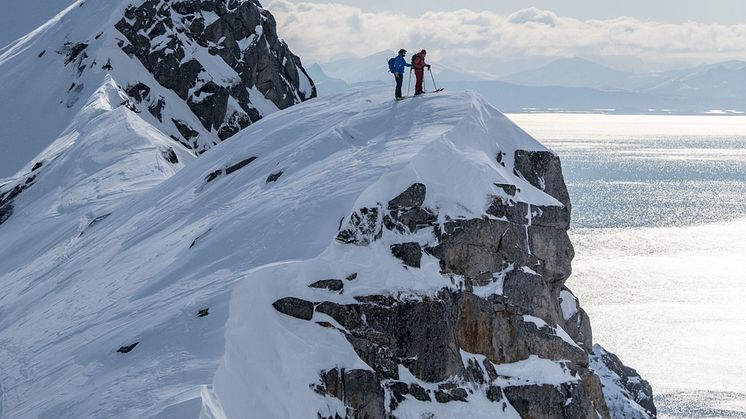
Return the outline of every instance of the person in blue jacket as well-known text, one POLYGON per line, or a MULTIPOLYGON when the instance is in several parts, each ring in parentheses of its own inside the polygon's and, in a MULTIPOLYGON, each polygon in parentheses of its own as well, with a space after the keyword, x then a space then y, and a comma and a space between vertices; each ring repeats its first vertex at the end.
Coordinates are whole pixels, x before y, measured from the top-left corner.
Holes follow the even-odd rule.
POLYGON ((411 67, 411 64, 406 61, 406 49, 401 49, 398 55, 389 62, 390 71, 394 74, 396 82, 395 97, 397 99, 403 99, 402 93, 403 77, 406 67, 411 67))

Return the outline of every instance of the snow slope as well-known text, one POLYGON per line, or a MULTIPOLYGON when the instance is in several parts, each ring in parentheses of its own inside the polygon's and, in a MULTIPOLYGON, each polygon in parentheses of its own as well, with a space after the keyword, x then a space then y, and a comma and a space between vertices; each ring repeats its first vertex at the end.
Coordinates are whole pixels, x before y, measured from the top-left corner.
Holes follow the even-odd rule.
MULTIPOLYGON (((82 272, 75 268, 74 252, 85 244, 100 223, 117 208, 126 205, 131 198, 153 187, 174 174, 195 157, 190 152, 164 135, 121 104, 125 95, 112 79, 108 78, 92 96, 60 138, 36 158, 33 171, 21 174, 0 188, 1 195, 16 183, 31 184, 13 200, 14 211, 0 228, 0 250, 3 260, 0 270, 3 287, 0 306, 3 340, 0 358, 4 359, 2 386, 5 390, 2 402, 7 417, 21 417, 31 414, 6 407, 10 404, 22 402, 34 405, 40 402, 29 387, 19 392, 15 386, 22 383, 13 372, 19 372, 26 376, 50 374, 39 382, 43 393, 52 392, 63 394, 75 388, 76 374, 61 376, 54 374, 47 359, 36 354, 61 350, 55 344, 56 336, 64 336, 65 330, 57 325, 71 326, 70 320, 79 324, 92 320, 85 311, 78 311, 72 300, 78 300, 80 304, 106 304, 105 293, 96 296, 89 293, 97 279, 77 276, 82 272), (36 312, 40 317, 31 323, 25 323, 26 313, 36 312), (53 384, 51 377, 64 379, 53 384), (70 295, 60 291, 66 289, 73 291, 70 295)), ((74 352, 62 352, 64 363, 74 363, 74 352)), ((47 412, 54 417, 65 417, 55 414, 53 408, 47 412)))
MULTIPOLYGON (((109 73, 123 86, 141 80, 157 85, 155 81, 139 63, 131 59, 116 46, 117 38, 122 38, 112 29, 121 14, 121 9, 126 2, 113 7, 109 2, 96 1, 88 2, 77 1, 69 8, 39 28, 0 51, 0 136, 0 176, 8 176, 13 174, 50 144, 70 122, 85 104, 86 99, 95 92, 109 73), (90 56, 90 63, 97 62, 78 76, 76 60, 66 63, 70 46, 64 47, 67 42, 74 44, 81 42, 92 42, 86 54, 90 56), (108 61, 112 64, 112 70, 106 70, 102 68, 108 61), (100 33, 104 34, 94 39, 100 33)), ((163 92, 176 109, 171 112, 187 120, 191 113, 183 102, 177 99, 175 93, 163 92)), ((145 112, 142 117, 155 124, 157 120, 145 112)))
POLYGON ((332 330, 308 328, 272 309, 271 304, 279 295, 314 296, 321 292, 304 286, 310 276, 369 269, 344 291, 343 300, 372 293, 426 295, 454 283, 440 275, 435 261, 426 260, 416 282, 397 282, 401 267, 382 242, 372 249, 379 255, 373 260, 360 258, 355 248, 343 248, 335 239, 340 225, 355 209, 384 201, 418 180, 428 185, 427 205, 444 217, 473 217, 483 214, 492 197, 502 191, 494 183, 518 185, 518 201, 551 206, 560 203, 512 172, 512 156, 515 149, 546 150, 477 95, 454 92, 395 104, 386 92, 354 91, 302 104, 266 118, 177 171, 162 162, 160 148, 169 142, 118 101, 118 90, 109 82, 100 89, 61 139, 34 161, 45 160, 36 183, 19 196, 18 211, 0 226, 0 357, 3 361, 2 412, 7 417, 242 417, 247 408, 274 417, 314 416, 318 409, 341 407, 311 391, 312 373, 330 366, 365 367, 344 339, 332 330), (499 150, 507 154, 504 168, 494 160, 499 150), (116 351, 139 342, 128 354, 116 351), (90 171, 85 167, 90 161, 101 163, 90 171), (111 215, 91 225, 92 220, 107 213, 111 215), (196 315, 203 309, 210 309, 206 318, 196 315))
MULTIPOLYGON (((70 244, 68 239, 77 239, 84 234, 89 226, 100 221, 129 198, 151 188, 174 174, 195 157, 187 150, 145 122, 135 113, 121 105, 127 98, 113 79, 107 77, 104 83, 89 100, 70 125, 54 143, 32 161, 34 169, 1 182, 0 195, 18 185, 31 185, 11 201, 13 208, 2 234, 7 238, 0 243, 0 252, 5 254, 7 266, 22 266, 52 244, 70 244), (19 245, 11 237, 23 237, 24 245, 19 245)), ((38 269, 38 263, 32 267, 38 269)))
POLYGON ((256 3, 243 0, 229 3, 213 0, 179 9, 161 0, 79 0, 39 28, 0 50, 0 177, 11 176, 55 140, 109 75, 128 93, 131 108, 137 110, 142 118, 165 134, 199 154, 259 118, 313 96, 314 88, 298 60, 277 37, 271 15, 256 3), (221 36, 221 43, 211 42, 215 36, 221 36))

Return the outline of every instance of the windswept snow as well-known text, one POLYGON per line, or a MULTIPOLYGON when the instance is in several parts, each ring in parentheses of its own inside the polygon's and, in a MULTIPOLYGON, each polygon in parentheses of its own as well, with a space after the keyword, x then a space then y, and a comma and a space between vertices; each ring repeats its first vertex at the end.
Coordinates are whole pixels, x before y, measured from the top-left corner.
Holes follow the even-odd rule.
MULTIPOLYGON (((31 163, 37 168, 33 173, 36 183, 17 198, 15 204, 16 215, 1 229, 4 240, 0 241, 0 254, 4 255, 3 267, 18 266, 14 275, 25 276, 29 272, 37 272, 41 269, 54 269, 64 255, 49 260, 40 257, 34 264, 23 264, 48 250, 49 242, 70 247, 81 236, 89 234, 88 227, 104 218, 130 198, 150 189, 176 173, 185 163, 194 159, 193 155, 120 104, 126 99, 112 78, 107 77, 104 84, 94 94, 63 134, 31 163), (177 161, 171 162, 166 158, 171 152, 177 161)), ((15 283, 6 285, 8 289, 14 289, 15 283)), ((26 292, 25 298, 36 294, 26 292)))
MULTIPOLYGON (((425 206, 438 210, 441 217, 474 217, 483 213, 498 190, 494 183, 518 185, 517 200, 539 205, 560 205, 555 199, 513 174, 513 151, 546 149, 473 93, 446 93, 395 104, 387 92, 355 91, 309 102, 269 116, 176 171, 162 163, 158 149, 164 142, 176 146, 135 114, 117 103, 118 89, 109 79, 58 142, 40 155, 50 166, 43 168, 24 205, 39 205, 46 210, 13 215, 0 229, 0 357, 3 361, 3 412, 10 417, 243 417, 244 412, 256 412, 257 417, 304 417, 315 408, 331 404, 308 388, 327 367, 366 368, 342 335, 331 329, 301 327, 300 321, 280 315, 270 305, 278 296, 314 297, 329 292, 306 287, 312 280, 361 273, 345 290, 343 298, 374 293, 394 294, 418 299, 441 286, 459 286, 440 274, 435 260, 424 259, 417 281, 400 282, 401 268, 381 242, 374 259, 359 257, 353 245, 343 248, 334 241, 340 225, 355 209, 387 201, 417 181, 429 185, 425 206), (140 342, 130 353, 116 353, 118 348, 140 342), (506 153, 505 167, 495 161, 498 150, 506 153), (266 179, 281 170, 284 174, 272 183, 266 179), (209 316, 197 317, 197 311, 209 307, 209 316), (299 358, 298 347, 314 347, 299 358), (112 214, 92 225, 89 221, 107 213, 112 214), (36 246, 34 238, 44 236, 44 246, 36 246)), ((510 367, 518 380, 523 369, 510 367)), ((422 242, 436 239, 422 234, 422 242)))

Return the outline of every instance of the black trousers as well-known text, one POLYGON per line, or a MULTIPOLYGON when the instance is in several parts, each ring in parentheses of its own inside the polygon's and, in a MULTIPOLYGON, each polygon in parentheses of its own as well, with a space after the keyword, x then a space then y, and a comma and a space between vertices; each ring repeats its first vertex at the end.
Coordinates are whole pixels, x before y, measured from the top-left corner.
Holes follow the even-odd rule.
POLYGON ((402 97, 402 96, 403 74, 399 73, 395 73, 396 86, 395 95, 396 98, 402 97))

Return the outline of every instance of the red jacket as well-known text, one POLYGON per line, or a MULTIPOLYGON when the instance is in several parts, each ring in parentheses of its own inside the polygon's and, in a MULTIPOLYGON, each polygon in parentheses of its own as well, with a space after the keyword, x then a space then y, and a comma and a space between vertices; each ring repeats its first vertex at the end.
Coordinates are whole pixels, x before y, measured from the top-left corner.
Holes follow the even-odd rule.
POLYGON ((418 53, 413 57, 412 61, 412 65, 413 69, 418 70, 422 70, 426 67, 430 67, 429 66, 425 61, 425 57, 422 53, 418 53))

